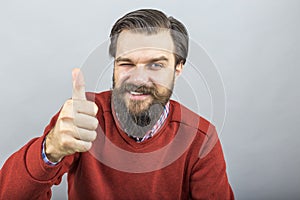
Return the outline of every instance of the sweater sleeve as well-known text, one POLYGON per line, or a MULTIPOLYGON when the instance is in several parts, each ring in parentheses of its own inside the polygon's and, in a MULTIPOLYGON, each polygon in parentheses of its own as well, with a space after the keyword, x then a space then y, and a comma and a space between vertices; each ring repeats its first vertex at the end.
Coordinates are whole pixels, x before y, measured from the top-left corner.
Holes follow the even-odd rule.
POLYGON ((234 195, 231 186, 230 186, 226 172, 226 165, 221 145, 216 132, 215 129, 207 136, 203 143, 198 156, 198 160, 196 162, 193 167, 190 180, 190 187, 191 195, 190 193, 192 199, 207 199, 230 200, 234 200, 234 195))
POLYGON ((42 144, 45 137, 54 125, 57 119, 58 114, 53 117, 50 123, 46 128, 43 136, 38 138, 33 139, 20 149, 11 156, 7 160, 0 171, 0 199, 4 199, 8 200, 13 199, 51 199, 51 187, 55 184, 59 184, 61 181, 62 175, 69 170, 76 156, 77 155, 68 156, 64 158, 61 162, 54 166, 50 166, 43 161, 41 153, 42 151, 42 144))

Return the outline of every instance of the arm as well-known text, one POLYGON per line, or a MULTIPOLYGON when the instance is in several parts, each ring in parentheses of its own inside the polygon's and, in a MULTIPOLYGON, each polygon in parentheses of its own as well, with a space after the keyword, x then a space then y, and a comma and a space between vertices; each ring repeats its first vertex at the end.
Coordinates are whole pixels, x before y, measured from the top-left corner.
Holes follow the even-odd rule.
POLYGON ((193 169, 190 180, 191 199, 208 199, 229 200, 233 200, 234 198, 233 192, 229 183, 228 178, 226 172, 226 165, 223 154, 222 148, 215 129, 207 136, 204 142, 203 147, 200 151, 198 160, 193 167, 193 169))
POLYGON ((11 156, 5 163, 0 171, 0 199, 50 199, 51 195, 51 186, 54 184, 60 184, 62 175, 67 171, 73 162, 75 156, 65 157, 60 163, 55 166, 51 166, 46 164, 42 159, 41 153, 42 147, 42 143, 46 135, 54 124, 57 118, 57 114, 51 121, 51 123, 46 127, 44 136, 32 140, 23 147, 18 151, 11 156))
POLYGON ((51 185, 60 183, 62 175, 69 170, 72 164, 78 157, 78 152, 83 152, 87 151, 91 148, 92 144, 96 137, 96 130, 98 123, 96 116, 98 109, 95 103, 86 100, 83 75, 77 70, 73 70, 73 92, 72 99, 66 101, 60 112, 52 119, 43 136, 32 140, 8 159, 4 165, 0 172, 0 199, 50 199, 51 195, 51 185), (45 152, 48 159, 53 162, 61 161, 55 166, 48 165, 42 158, 42 145, 45 140, 45 152))

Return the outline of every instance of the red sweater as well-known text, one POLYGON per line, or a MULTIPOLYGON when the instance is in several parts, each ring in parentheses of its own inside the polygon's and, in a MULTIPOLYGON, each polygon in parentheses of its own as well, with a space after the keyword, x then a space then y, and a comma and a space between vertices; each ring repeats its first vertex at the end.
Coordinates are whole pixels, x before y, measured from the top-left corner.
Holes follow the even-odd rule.
POLYGON ((54 117, 46 128, 43 136, 32 140, 8 159, 0 171, 0 199, 14 199, 51 199, 51 185, 60 183, 63 174, 68 172, 68 195, 70 200, 75 199, 170 199, 234 199, 232 191, 227 179, 225 163, 221 146, 214 127, 207 121, 175 101, 171 101, 169 115, 161 129, 151 138, 143 142, 138 143, 131 139, 117 126, 111 111, 110 92, 104 92, 99 94, 88 93, 88 99, 94 99, 99 108, 97 116, 99 123, 97 137, 90 152, 80 153, 65 157, 57 166, 50 166, 44 163, 41 156, 42 143, 46 135, 55 124, 58 114, 54 117))

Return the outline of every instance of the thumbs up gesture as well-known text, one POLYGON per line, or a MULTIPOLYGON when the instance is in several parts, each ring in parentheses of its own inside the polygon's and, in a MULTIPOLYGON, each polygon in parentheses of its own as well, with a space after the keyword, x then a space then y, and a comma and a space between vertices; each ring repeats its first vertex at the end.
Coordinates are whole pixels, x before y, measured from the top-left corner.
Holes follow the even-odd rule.
POLYGON ((66 101, 63 106, 60 113, 57 121, 53 129, 49 133, 46 138, 45 148, 45 152, 47 157, 50 161, 55 162, 59 161, 65 156, 73 154, 76 152, 86 152, 91 148, 92 144, 96 137, 96 129, 98 125, 98 121, 96 117, 98 109, 97 105, 93 102, 86 100, 85 89, 85 84, 83 75, 79 68, 77 68, 72 70, 73 88, 72 99, 66 101))

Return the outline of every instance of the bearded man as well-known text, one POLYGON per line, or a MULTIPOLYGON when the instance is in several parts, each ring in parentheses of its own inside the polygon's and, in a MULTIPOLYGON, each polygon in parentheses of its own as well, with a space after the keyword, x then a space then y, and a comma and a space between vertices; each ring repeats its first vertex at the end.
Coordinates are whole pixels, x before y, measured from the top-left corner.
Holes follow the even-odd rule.
POLYGON ((59 113, 54 116, 41 137, 32 140, 8 159, 1 170, 0 175, 0 199, 51 199, 51 186, 61 183, 61 177, 68 172, 68 199, 235 199, 226 174, 226 167, 221 146, 214 126, 179 103, 170 99, 177 78, 182 72, 188 53, 188 34, 184 25, 173 17, 168 17, 160 11, 151 9, 141 9, 129 13, 118 20, 111 29, 109 54, 114 58, 113 89, 99 93, 85 93, 83 73, 78 69, 73 69, 73 92, 72 99, 66 101, 59 113))

